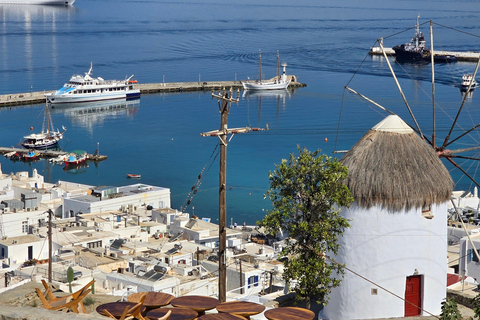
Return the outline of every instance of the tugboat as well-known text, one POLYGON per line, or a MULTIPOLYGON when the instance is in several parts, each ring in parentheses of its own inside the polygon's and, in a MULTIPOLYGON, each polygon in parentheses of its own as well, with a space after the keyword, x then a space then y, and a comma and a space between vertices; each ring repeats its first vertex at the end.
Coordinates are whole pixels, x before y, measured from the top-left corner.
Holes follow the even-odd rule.
POLYGON ((430 61, 430 50, 426 46, 426 42, 423 34, 419 28, 419 22, 420 14, 417 17, 417 22, 415 28, 416 30, 414 35, 409 43, 399 45, 392 47, 395 52, 397 62, 422 63, 428 64, 430 61))

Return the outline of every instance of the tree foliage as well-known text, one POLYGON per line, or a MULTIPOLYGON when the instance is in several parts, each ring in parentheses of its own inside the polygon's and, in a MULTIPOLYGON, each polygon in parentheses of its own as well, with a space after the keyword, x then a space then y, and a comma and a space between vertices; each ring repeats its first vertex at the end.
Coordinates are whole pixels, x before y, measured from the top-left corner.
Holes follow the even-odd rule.
POLYGON ((442 320, 455 320, 462 319, 462 316, 458 308, 458 306, 456 302, 452 299, 446 299, 446 300, 442 302, 440 318, 442 320))
POLYGON ((259 224, 264 227, 269 234, 274 235, 281 231, 287 236, 286 243, 280 255, 288 258, 285 263, 283 276, 286 283, 290 283, 296 294, 296 300, 305 300, 308 309, 312 298, 319 303, 327 304, 329 291, 340 284, 343 274, 343 268, 339 265, 333 263, 324 257, 326 253, 336 255, 339 249, 338 238, 349 225, 348 220, 340 216, 340 208, 349 206, 353 199, 348 188, 342 183, 347 175, 347 168, 336 160, 324 155, 320 155, 320 150, 311 152, 304 148, 298 147, 299 156, 291 154, 288 160, 283 159, 280 165, 276 165, 276 170, 269 173, 270 188, 266 195, 272 202, 272 208, 259 224))

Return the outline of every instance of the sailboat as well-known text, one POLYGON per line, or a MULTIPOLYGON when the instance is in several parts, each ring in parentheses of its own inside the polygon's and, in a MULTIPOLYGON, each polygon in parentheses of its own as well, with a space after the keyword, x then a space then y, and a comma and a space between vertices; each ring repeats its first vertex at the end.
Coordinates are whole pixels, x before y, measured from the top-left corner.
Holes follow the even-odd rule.
MULTIPOLYGON (((46 149, 51 148, 56 146, 61 139, 63 139, 63 134, 66 130, 66 128, 62 126, 63 131, 61 133, 59 130, 55 131, 53 125, 49 111, 48 102, 45 107, 44 120, 41 133, 33 133, 29 135, 22 137, 25 139, 20 143, 23 147, 31 149, 46 149)), ((33 126, 29 129, 33 130, 33 126)))
POLYGON ((244 90, 273 90, 286 89, 290 83, 290 80, 287 80, 286 72, 286 68, 287 64, 285 63, 282 64, 283 69, 283 73, 280 77, 279 72, 279 54, 277 50, 277 76, 272 80, 262 80, 261 52, 259 50, 259 80, 245 80, 241 81, 243 86, 244 90))

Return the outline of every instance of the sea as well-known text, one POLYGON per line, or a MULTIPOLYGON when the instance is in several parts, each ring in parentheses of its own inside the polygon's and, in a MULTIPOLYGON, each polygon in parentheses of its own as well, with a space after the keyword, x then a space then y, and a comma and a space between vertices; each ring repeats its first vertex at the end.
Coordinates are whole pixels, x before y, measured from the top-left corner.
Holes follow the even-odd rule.
MULTIPOLYGON (((430 139, 435 131, 436 145, 456 140, 446 148, 453 150, 479 147, 480 136, 473 128, 480 122, 480 91, 464 97, 459 88, 461 75, 475 72, 476 62, 435 63, 433 87, 431 65, 397 64, 394 59, 368 55, 369 50, 382 38, 385 48, 410 41, 418 15, 421 29, 430 44, 430 20, 435 50, 480 51, 480 2, 473 0, 366 0, 360 1, 334 0, 272 0, 250 1, 189 0, 177 1, 143 0, 77 0, 73 6, 0 5, 0 94, 17 94, 58 89, 74 74, 84 74, 93 65, 93 76, 108 79, 123 79, 132 75, 140 83, 234 81, 259 78, 259 50, 262 55, 262 78, 271 78, 277 74, 277 51, 289 75, 295 75, 306 87, 277 92, 238 92, 239 101, 231 106, 228 121, 229 128, 255 127, 270 129, 234 135, 227 146, 227 223, 254 225, 272 208, 265 194, 269 188, 269 175, 282 160, 304 148, 339 159, 372 127, 388 115, 386 111, 344 88, 351 88, 400 116, 430 139), (388 64, 396 76, 406 99, 400 94, 388 64)), ((219 105, 210 91, 142 95, 141 100, 106 104, 58 107, 50 109, 54 126, 67 128, 61 148, 68 151, 79 150, 106 155, 108 160, 76 168, 67 168, 42 160, 35 162, 14 162, 0 156, 2 173, 37 170, 48 182, 69 181, 96 186, 119 186, 139 183, 170 188, 172 208, 218 222, 219 140, 215 137, 202 137, 200 133, 218 129, 220 125, 219 105), (127 179, 127 173, 142 175, 140 180, 127 179)), ((41 130, 45 104, 0 108, 0 146, 16 146, 25 134, 41 130)), ((444 161, 453 176, 456 190, 473 190, 475 185, 469 177, 480 179, 478 149, 469 149, 454 160, 462 169, 444 161)))

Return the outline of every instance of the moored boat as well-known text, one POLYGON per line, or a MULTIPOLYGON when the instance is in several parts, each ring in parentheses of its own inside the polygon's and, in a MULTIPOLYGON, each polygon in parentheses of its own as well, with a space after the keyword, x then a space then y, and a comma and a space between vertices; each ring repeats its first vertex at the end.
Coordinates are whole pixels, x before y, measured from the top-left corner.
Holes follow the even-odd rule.
POLYGON ((67 155, 64 161, 65 165, 79 164, 80 163, 85 162, 87 158, 87 154, 86 151, 80 150, 75 150, 73 151, 67 155))
POLYGON ((68 83, 64 84, 64 86, 55 92, 51 93, 45 94, 46 99, 52 104, 92 102, 99 101, 125 99, 135 99, 140 97, 140 90, 134 88, 135 80, 131 80, 132 76, 124 80, 105 80, 101 77, 93 78, 91 77, 93 65, 91 64, 89 71, 84 74, 86 75, 75 75, 71 77, 68 83))
POLYGON ((37 151, 33 150, 31 150, 22 156, 25 161, 29 161, 37 159, 40 155, 37 151))
POLYGON ((138 179, 142 178, 141 177, 141 175, 139 174, 127 174, 127 178, 138 179))
MULTIPOLYGON (((63 131, 61 132, 58 130, 55 131, 51 117, 49 112, 49 108, 48 103, 45 107, 44 119, 41 133, 33 133, 29 135, 23 136, 24 140, 20 143, 24 148, 33 149, 46 149, 55 147, 62 138, 63 140, 63 135, 66 130, 66 128, 62 126, 63 131)), ((33 131, 33 126, 29 128, 33 131)))
POLYGON ((397 62, 422 63, 426 64, 430 62, 430 50, 426 48, 426 43, 425 38, 423 34, 419 28, 419 22, 420 14, 417 17, 417 22, 415 26, 415 31, 414 35, 409 43, 398 45, 391 48, 394 50, 397 62))
POLYGON ((262 80, 261 54, 261 50, 259 53, 259 80, 245 80, 241 81, 243 86, 244 90, 273 90, 286 89, 290 83, 290 80, 287 79, 286 72, 286 68, 287 64, 285 63, 282 64, 283 69, 283 73, 280 77, 279 72, 279 55, 277 51, 277 75, 274 79, 268 80, 262 80))

